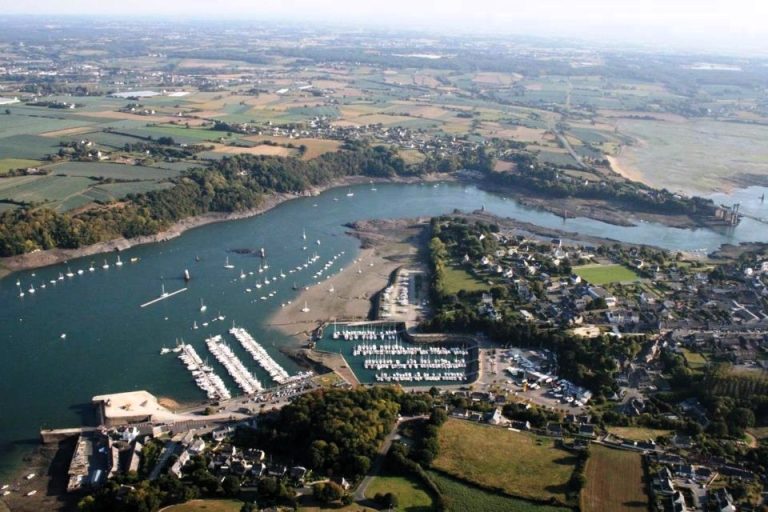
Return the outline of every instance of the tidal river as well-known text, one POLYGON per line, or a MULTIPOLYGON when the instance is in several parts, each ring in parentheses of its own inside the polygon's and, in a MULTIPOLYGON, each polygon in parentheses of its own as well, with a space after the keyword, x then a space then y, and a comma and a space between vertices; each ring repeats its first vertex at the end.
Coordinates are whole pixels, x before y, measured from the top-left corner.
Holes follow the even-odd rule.
MULTIPOLYGON (((467 212, 485 206, 485 211, 542 226, 678 250, 714 249, 721 244, 748 241, 768 241, 768 226, 746 219, 735 229, 720 232, 708 229, 682 230, 644 222, 635 227, 620 227, 582 218, 563 220, 550 213, 524 208, 514 201, 464 185, 442 183, 438 185, 377 184, 330 190, 319 196, 289 201, 258 217, 197 228, 171 241, 137 247, 120 253, 123 266, 116 266, 116 254, 85 258, 50 267, 13 274, 0 281, 0 480, 36 442, 40 427, 76 426, 90 420, 90 398, 96 394, 142 389, 186 403, 205 398, 175 354, 160 355, 161 347, 172 347, 180 339, 193 344, 204 358, 207 354, 203 339, 214 334, 224 334, 233 321, 247 329, 291 374, 299 369, 277 349, 291 340, 264 325, 270 314, 298 293, 292 289, 313 283, 313 273, 341 252, 330 269, 333 274, 356 258, 358 241, 344 234, 343 223, 363 219, 407 217, 448 213, 457 208, 467 212), (186 268, 192 274, 187 290, 141 309, 141 304, 185 286, 182 276, 186 268), (317 253, 317 263, 290 273, 317 253), (263 247, 267 269, 258 252, 263 247), (233 268, 224 268, 227 257, 233 268)), ((273 385, 270 379, 235 342, 231 348, 265 385, 273 385)), ((212 356, 209 361, 233 393, 238 388, 212 356)))

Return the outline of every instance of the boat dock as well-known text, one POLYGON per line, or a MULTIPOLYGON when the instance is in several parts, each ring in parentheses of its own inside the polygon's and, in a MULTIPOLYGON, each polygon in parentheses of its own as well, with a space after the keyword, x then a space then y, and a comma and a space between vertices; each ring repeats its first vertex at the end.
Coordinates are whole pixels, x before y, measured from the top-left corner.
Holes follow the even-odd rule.
POLYGON ((187 291, 186 287, 180 289, 173 292, 168 293, 164 293, 160 296, 152 300, 141 305, 140 308, 144 308, 158 302, 169 298, 180 293, 187 291))
POLYGON ((222 335, 216 335, 205 340, 209 350, 215 357, 227 370, 230 375, 246 395, 263 390, 263 388, 260 382, 250 373, 237 356, 233 353, 231 349, 223 340, 222 335))
POLYGON ((231 394, 220 377, 214 373, 212 369, 205 364, 191 345, 182 343, 179 347, 180 349, 179 359, 184 362, 187 368, 195 378, 196 383, 207 395, 209 399, 216 400, 226 400, 231 398, 231 394))
POLYGON ((243 328, 232 327, 229 332, 239 341, 245 350, 249 352, 256 362, 260 364, 263 369, 267 371, 272 379, 279 384, 283 384, 289 381, 291 378, 285 369, 280 366, 252 336, 243 328))

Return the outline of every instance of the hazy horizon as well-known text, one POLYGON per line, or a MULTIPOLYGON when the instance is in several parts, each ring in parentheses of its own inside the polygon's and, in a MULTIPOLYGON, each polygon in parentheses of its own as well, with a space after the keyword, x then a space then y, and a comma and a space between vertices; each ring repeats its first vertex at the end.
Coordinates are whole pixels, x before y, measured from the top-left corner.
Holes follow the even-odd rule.
POLYGON ((127 16, 134 17, 157 16, 167 17, 340 23, 360 26, 427 29, 434 31, 448 30, 469 33, 475 32, 566 37, 607 43, 620 42, 636 45, 665 46, 688 50, 712 50, 768 53, 768 32, 762 26, 768 15, 768 4, 752 0, 666 0, 584 0, 577 2, 562 0, 521 0, 512 2, 500 0, 445 0, 414 3, 401 0, 371 0, 364 2, 349 0, 290 0, 286 1, 268 0, 257 1, 229 0, 218 2, 195 0, 155 2, 147 0, 127 2, 88 0, 73 0, 66 3, 54 0, 40 0, 22 5, 5 0, 0 0, 3 15, 127 16))

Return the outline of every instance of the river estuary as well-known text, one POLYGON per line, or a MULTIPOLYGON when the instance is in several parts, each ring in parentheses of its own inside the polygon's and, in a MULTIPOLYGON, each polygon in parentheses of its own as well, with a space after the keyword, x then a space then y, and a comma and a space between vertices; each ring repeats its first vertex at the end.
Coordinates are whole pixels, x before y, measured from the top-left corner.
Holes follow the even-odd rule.
MULTIPOLYGON (((119 253, 124 265, 115 267, 116 254, 103 255, 10 275, 0 282, 0 481, 36 443, 40 427, 76 426, 91 419, 90 398, 96 394, 142 389, 186 403, 205 398, 174 354, 160 355, 160 347, 172 347, 178 338, 194 345, 202 356, 208 354, 203 339, 214 334, 224 334, 234 321, 247 329, 290 374, 298 371, 297 366, 277 349, 292 340, 266 327, 266 320, 284 302, 295 298, 294 284, 300 287, 313 283, 313 274, 335 255, 343 253, 329 270, 334 273, 355 259, 359 241, 345 234, 344 223, 362 219, 409 217, 447 213, 457 208, 467 212, 484 206, 487 212, 543 226, 678 250, 711 250, 726 242, 768 241, 768 226, 746 218, 733 230, 681 230, 644 222, 634 227, 621 227, 583 218, 564 220, 552 214, 522 207, 513 200, 490 194, 471 186, 452 183, 430 184, 377 184, 330 190, 318 196, 289 201, 260 216, 200 227, 168 242, 136 247, 119 253), (146 307, 139 306, 159 296, 163 285, 168 293, 186 286, 181 276, 186 268, 192 275, 188 290, 146 307), (316 267, 288 273, 316 252, 319 257, 316 267), (259 249, 264 247, 269 268, 259 274, 259 249), (235 268, 224 268, 226 257, 235 268), (202 313, 201 299, 208 306, 202 313), (263 284, 264 277, 269 277, 270 285, 263 284), (219 314, 227 319, 214 321, 219 314), (263 288, 254 287, 259 279, 263 288)), ((234 342, 231 348, 265 385, 273 385, 268 375, 234 342)), ((238 389, 219 364, 210 356, 210 362, 233 393, 238 389)), ((753 187, 750 196, 760 191, 753 187)))

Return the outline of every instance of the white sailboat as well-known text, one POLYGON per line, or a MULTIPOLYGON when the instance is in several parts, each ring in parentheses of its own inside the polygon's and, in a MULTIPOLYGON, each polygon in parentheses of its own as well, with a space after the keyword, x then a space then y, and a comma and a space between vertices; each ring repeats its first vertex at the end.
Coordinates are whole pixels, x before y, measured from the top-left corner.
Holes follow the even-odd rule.
POLYGON ((169 293, 165 291, 164 284, 165 283, 161 283, 161 297, 166 297, 170 294, 169 293))
POLYGON ((123 265, 123 262, 121 260, 119 255, 118 255, 116 260, 115 265, 118 266, 118 267, 123 265))
POLYGON ((307 236, 306 238, 306 233, 305 229, 303 229, 302 234, 302 239, 305 240, 306 240, 307 236))
POLYGON ((30 294, 34 294, 36 290, 35 291, 34 285, 30 285, 30 287, 28 291, 30 294))
POLYGON ((245 279, 247 276, 247 274, 241 269, 240 275, 240 279, 245 279))
POLYGON ((234 267, 234 265, 230 264, 228 257, 227 255, 225 262, 224 268, 229 269, 233 269, 234 267))
POLYGON ((305 304, 304 306, 301 310, 301 312, 306 313, 310 312, 310 308, 309 308, 307 303, 305 300, 305 304))
POLYGON ((200 310, 201 312, 205 312, 207 310, 207 306, 204 303, 203 299, 201 299, 201 303, 200 310))
POLYGON ((198 326, 195 320, 193 323, 193 329, 196 330, 200 328, 198 326))
POLYGON ((95 271, 95 268, 92 261, 88 269, 90 273, 95 271))
POLYGON ((354 195, 354 193, 350 190, 352 189, 349 189, 347 194, 345 195, 348 197, 353 197, 354 195))
POLYGON ((107 268, 108 270, 110 266, 109 265, 106 259, 104 261, 104 265, 103 263, 102 268, 106 270, 107 268))
POLYGON ((74 274, 68 266, 66 276, 70 278, 75 276, 74 275, 74 274))

